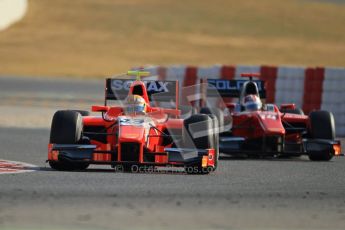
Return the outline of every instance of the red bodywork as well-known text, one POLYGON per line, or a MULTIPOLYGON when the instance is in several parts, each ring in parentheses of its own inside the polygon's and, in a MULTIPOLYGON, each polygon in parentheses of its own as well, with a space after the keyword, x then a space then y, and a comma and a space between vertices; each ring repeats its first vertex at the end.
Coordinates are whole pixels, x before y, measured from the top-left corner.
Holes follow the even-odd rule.
MULTIPOLYGON (((164 166, 168 165, 179 166, 186 166, 185 162, 177 161, 177 162, 169 160, 169 152, 164 150, 176 146, 174 139, 165 135, 172 132, 176 135, 182 135, 183 119, 179 118, 180 114, 180 110, 176 109, 168 109, 157 107, 151 107, 146 87, 143 81, 135 81, 131 84, 128 95, 132 95, 134 87, 142 87, 142 96, 145 100, 147 104, 147 114, 134 114, 128 115, 124 114, 122 106, 92 106, 92 112, 102 112, 102 116, 87 116, 83 117, 83 135, 89 139, 88 145, 92 145, 96 146, 92 153, 92 159, 86 160, 92 164, 100 164, 119 165, 128 163, 139 165, 145 165, 164 166)), ((211 167, 215 167, 215 153, 214 149, 207 149, 205 156, 199 158, 203 168, 211 167)), ((60 152, 54 149, 54 143, 49 143, 48 148, 48 161, 58 161, 60 152)), ((176 91, 178 95, 178 87, 176 91)))
POLYGON ((300 125, 308 126, 308 116, 287 113, 285 114, 281 113, 275 105, 275 111, 264 111, 242 112, 236 112, 232 114, 233 123, 232 132, 234 136, 238 136, 243 137, 250 139, 260 138, 264 136, 281 136, 291 140, 293 139, 297 141, 302 137, 300 135, 292 134, 287 133, 283 124, 285 122, 290 124, 294 124, 298 123, 300 125))
POLYGON ((300 144, 302 143, 302 134, 299 132, 290 132, 285 129, 284 124, 298 124, 299 127, 308 127, 308 116, 287 113, 285 114, 281 113, 275 105, 274 111, 264 111, 242 112, 236 112, 232 114, 233 123, 232 126, 232 135, 238 137, 242 137, 248 140, 259 140, 265 138, 275 137, 278 141, 282 142, 286 142, 300 144))
MULTIPOLYGON (((223 118, 225 132, 220 134, 220 151, 227 154, 239 154, 243 153, 257 155, 287 155, 298 156, 304 154, 326 152, 328 151, 335 155, 341 155, 340 141, 330 139, 314 138, 310 131, 312 130, 310 117, 305 115, 296 108, 295 104, 282 104, 280 108, 273 104, 262 104, 261 100, 255 101, 245 101, 247 97, 265 98, 264 82, 260 80, 253 80, 253 77, 259 77, 261 74, 253 73, 242 73, 241 76, 250 80, 241 80, 207 79, 208 86, 207 97, 215 97, 224 104, 217 106, 225 115, 223 118), (225 99, 234 98, 238 98, 238 103, 230 102, 224 103, 219 97, 225 99), (226 106, 228 112, 224 112, 223 107, 226 106), (251 109, 251 105, 257 106, 251 109), (216 88, 218 94, 214 93, 216 88)), ((203 102, 203 105, 207 104, 212 106, 212 102, 203 102)))

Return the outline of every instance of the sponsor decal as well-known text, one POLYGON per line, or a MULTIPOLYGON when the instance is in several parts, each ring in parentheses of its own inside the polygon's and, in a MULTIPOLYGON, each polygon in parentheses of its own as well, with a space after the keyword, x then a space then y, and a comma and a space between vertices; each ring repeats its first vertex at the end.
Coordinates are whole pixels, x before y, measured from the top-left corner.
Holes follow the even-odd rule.
MULTIPOLYGON (((144 80, 143 83, 145 84, 147 93, 150 100, 153 99, 156 101, 169 101, 175 98, 176 90, 176 81, 168 81, 144 80), (155 98, 151 98, 154 94, 155 98)), ((106 99, 111 100, 121 100, 125 99, 128 95, 129 90, 134 80, 120 79, 106 79, 106 99)))
POLYGON ((144 125, 145 121, 145 119, 143 118, 134 118, 120 117, 119 119, 120 125, 127 125, 140 126, 144 125))
MULTIPOLYGON (((157 81, 143 81, 145 84, 148 92, 168 92, 170 91, 168 87, 169 86, 169 82, 157 81)), ((112 79, 111 86, 112 90, 117 90, 119 91, 124 90, 128 91, 129 90, 131 85, 134 81, 132 80, 126 80, 114 79, 113 81, 112 79)))
POLYGON ((0 159, 0 174, 6 174, 23 173, 37 171, 38 167, 38 166, 21 162, 4 160, 0 159))
MULTIPOLYGON (((209 87, 214 87, 219 90, 240 90, 245 82, 248 82, 245 80, 231 80, 213 79, 208 79, 209 87)), ((255 82, 258 87, 259 91, 262 91, 263 89, 263 81, 257 80, 252 81, 255 82)))
MULTIPOLYGON (((249 82, 246 80, 234 80, 214 79, 207 79, 208 86, 207 89, 207 95, 210 96, 217 96, 218 94, 223 97, 238 97, 240 96, 240 92, 243 86, 246 82, 249 82)), ((256 84, 261 98, 265 98, 266 96, 266 92, 264 88, 264 81, 260 80, 254 80, 252 81, 256 84)))

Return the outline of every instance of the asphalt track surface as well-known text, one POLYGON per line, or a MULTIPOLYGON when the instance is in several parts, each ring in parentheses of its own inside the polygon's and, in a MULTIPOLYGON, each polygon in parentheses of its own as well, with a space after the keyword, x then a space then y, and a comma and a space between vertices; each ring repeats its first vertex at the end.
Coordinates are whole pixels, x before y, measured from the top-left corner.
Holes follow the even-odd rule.
POLYGON ((103 97, 103 82, 78 80, 29 80, 17 78, 0 78, 0 113, 12 114, 9 124, 0 121, 0 159, 25 162, 38 166, 37 171, 19 174, 0 175, 0 229, 80 229, 345 229, 345 158, 336 158, 329 162, 311 162, 306 157, 291 159, 235 159, 223 157, 216 172, 209 175, 187 175, 181 172, 151 173, 116 173, 108 167, 94 167, 82 172, 59 172, 51 170, 45 163, 49 132, 50 118, 41 117, 34 112, 39 111, 46 116, 66 104, 43 103, 37 101, 61 99, 70 107, 73 97, 79 99, 88 96, 103 97), (35 101, 28 102, 23 105, 21 101, 11 100, 18 95, 24 100, 23 94, 36 97, 35 101), (21 121, 26 117, 33 119, 38 116, 37 120, 31 123, 21 121), (19 111, 26 114, 15 114, 19 111))

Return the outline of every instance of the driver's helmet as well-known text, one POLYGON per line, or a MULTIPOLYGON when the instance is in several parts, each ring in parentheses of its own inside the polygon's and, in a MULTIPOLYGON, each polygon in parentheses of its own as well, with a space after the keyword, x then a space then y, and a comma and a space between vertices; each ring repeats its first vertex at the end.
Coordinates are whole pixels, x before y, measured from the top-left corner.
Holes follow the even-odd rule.
POLYGON ((147 110, 147 106, 146 102, 143 97, 142 97, 138 95, 130 95, 126 98, 124 106, 124 113, 127 114, 141 113, 145 114, 147 110))
POLYGON ((262 104, 260 98, 256 95, 247 95, 244 99, 244 105, 245 111, 257 111, 261 109, 262 108, 262 104))

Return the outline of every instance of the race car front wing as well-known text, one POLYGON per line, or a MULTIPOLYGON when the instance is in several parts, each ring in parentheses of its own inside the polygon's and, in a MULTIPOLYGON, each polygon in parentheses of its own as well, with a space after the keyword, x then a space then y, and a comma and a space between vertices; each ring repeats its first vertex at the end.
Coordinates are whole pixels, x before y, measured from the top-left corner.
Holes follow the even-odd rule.
POLYGON ((161 152, 146 152, 143 154, 154 156, 162 156, 161 160, 147 161, 118 161, 117 155, 117 151, 106 151, 98 150, 96 145, 51 144, 50 144, 48 146, 48 158, 47 162, 52 161, 56 161, 83 162, 87 162, 91 164, 109 164, 113 166, 126 164, 129 165, 142 165, 165 166, 169 165, 172 166, 186 166, 198 164, 200 163, 202 167, 215 167, 215 159, 216 157, 214 149, 207 149, 205 150, 201 149, 183 148, 166 148, 161 152), (105 157, 99 157, 99 155, 103 155, 105 157))

